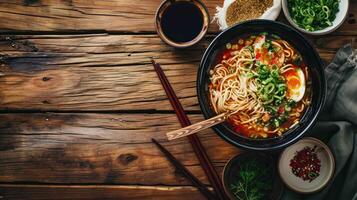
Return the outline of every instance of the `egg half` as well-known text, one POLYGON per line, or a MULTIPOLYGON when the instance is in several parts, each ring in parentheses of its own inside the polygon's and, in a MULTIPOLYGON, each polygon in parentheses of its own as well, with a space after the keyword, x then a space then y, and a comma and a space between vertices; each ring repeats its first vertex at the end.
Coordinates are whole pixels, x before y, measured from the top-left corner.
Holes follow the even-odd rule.
POLYGON ((305 76, 301 68, 295 68, 291 70, 290 70, 283 74, 286 80, 287 90, 287 96, 288 98, 293 100, 296 102, 298 102, 304 97, 306 86, 305 76))

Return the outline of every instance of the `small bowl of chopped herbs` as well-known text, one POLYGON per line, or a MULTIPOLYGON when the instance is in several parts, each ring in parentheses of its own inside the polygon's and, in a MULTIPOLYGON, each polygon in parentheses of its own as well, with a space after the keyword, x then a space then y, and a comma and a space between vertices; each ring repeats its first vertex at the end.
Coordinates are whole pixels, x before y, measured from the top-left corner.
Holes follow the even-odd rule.
POLYGON ((327 34, 332 32, 338 28, 342 25, 347 15, 349 6, 349 0, 283 0, 282 5, 283 11, 286 17, 290 24, 302 32, 313 35, 322 35, 327 34))
POLYGON ((229 160, 224 168, 223 173, 223 182, 225 191, 231 200, 262 200, 273 199, 275 200, 280 199, 284 189, 284 186, 276 172, 275 159, 269 155, 261 153, 244 153, 236 156, 229 160))

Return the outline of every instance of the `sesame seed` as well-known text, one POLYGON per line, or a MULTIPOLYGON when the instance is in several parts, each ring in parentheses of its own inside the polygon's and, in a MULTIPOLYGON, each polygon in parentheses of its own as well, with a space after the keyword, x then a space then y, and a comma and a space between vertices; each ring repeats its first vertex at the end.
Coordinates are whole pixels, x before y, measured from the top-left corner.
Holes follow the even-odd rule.
POLYGON ((246 20, 254 19, 258 18, 269 8, 273 6, 273 0, 248 0, 250 1, 242 0, 236 0, 227 8, 226 19, 227 25, 230 26, 236 23, 246 20))

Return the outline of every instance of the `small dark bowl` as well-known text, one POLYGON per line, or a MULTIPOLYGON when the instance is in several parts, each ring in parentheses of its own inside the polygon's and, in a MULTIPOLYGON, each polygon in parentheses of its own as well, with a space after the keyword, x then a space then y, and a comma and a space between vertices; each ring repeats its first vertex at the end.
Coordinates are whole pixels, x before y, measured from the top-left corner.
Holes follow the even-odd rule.
MULTIPOLYGON (((206 34, 208 30, 209 24, 210 19, 208 11, 204 4, 199 0, 166 0, 161 3, 161 4, 156 12, 155 20, 156 30, 160 38, 167 44, 174 47, 179 48, 186 48, 191 46, 199 42, 206 34), (172 3, 179 2, 179 1, 184 2, 189 2, 197 7, 201 12, 203 16, 203 20, 202 29, 200 33, 193 39, 190 41, 184 42, 182 43, 171 40, 166 36, 161 26, 161 22, 163 14, 165 11, 172 3)), ((186 13, 180 13, 183 15, 186 13)), ((176 16, 179 17, 181 16, 176 16)))
POLYGON ((236 25, 219 34, 211 43, 203 55, 198 72, 197 83, 197 93, 200 106, 205 118, 210 118, 217 115, 212 108, 208 97, 209 95, 208 85, 210 81, 209 78, 209 71, 215 65, 217 53, 220 53, 227 43, 242 36, 254 34, 262 32, 266 32, 277 35, 291 44, 302 56, 304 61, 310 70, 310 78, 312 81, 312 95, 311 104, 305 112, 301 119, 300 124, 285 132, 282 136, 263 139, 255 139, 246 137, 239 134, 232 130, 228 122, 217 125, 213 127, 214 131, 225 140, 238 147, 249 150, 275 150, 280 149, 292 144, 300 139, 314 124, 320 112, 325 100, 326 88, 326 84, 322 61, 315 49, 307 40, 304 36, 292 28, 284 24, 268 20, 250 20, 236 25))
POLYGON ((269 172, 269 177, 265 177, 265 182, 271 184, 271 190, 264 199, 275 200, 280 199, 283 193, 285 187, 277 173, 276 164, 276 159, 270 155, 268 155, 261 153, 244 153, 233 157, 227 163, 224 168, 222 177, 223 181, 224 190, 227 195, 231 200, 235 200, 237 199, 231 190, 231 185, 239 178, 240 166, 243 163, 249 160, 254 159, 258 162, 263 163, 263 164, 269 172))

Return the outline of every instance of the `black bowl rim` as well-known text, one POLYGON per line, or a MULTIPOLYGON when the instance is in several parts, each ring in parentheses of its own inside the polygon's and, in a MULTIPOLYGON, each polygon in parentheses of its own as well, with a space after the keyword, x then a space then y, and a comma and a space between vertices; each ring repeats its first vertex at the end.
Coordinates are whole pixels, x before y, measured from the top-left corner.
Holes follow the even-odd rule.
MULTIPOLYGON (((292 32, 309 47, 311 54, 314 58, 318 64, 317 68, 321 76, 320 82, 322 91, 319 97, 319 103, 317 109, 310 119, 306 126, 297 135, 283 143, 275 145, 265 146, 254 146, 243 144, 230 138, 222 132, 219 127, 223 125, 217 125, 212 128, 219 136, 234 146, 242 148, 246 150, 260 151, 264 151, 268 150, 271 151, 278 150, 293 144, 303 137, 306 132, 315 124, 318 116, 324 105, 326 99, 326 95, 327 87, 324 70, 324 65, 319 55, 313 45, 299 32, 293 28, 283 23, 270 20, 258 19, 253 20, 249 20, 235 25, 223 31, 214 38, 205 51, 203 55, 198 69, 196 85, 196 90, 200 108, 205 118, 209 118, 207 109, 203 104, 202 99, 207 97, 202 96, 200 91, 201 77, 205 76, 203 69, 206 60, 211 51, 214 47, 219 39, 225 34, 233 29, 237 29, 242 28, 250 24, 261 25, 269 25, 278 26, 283 29, 285 29, 292 32)), ((264 139, 254 139, 242 136, 235 134, 249 141, 267 141, 275 139, 275 141, 277 137, 264 139)))

